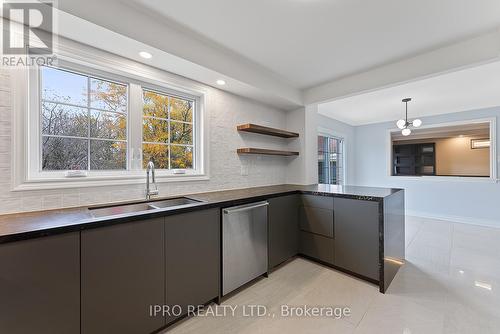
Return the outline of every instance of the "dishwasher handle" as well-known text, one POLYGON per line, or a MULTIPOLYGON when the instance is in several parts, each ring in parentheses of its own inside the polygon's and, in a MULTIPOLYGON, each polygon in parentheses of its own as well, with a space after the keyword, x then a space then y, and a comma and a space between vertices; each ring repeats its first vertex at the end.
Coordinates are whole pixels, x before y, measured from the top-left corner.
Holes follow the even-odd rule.
POLYGON ((270 204, 266 201, 261 202, 255 203, 254 204, 238 206, 230 208, 224 209, 223 212, 225 214, 230 214, 239 212, 246 211, 254 209, 261 207, 267 206, 270 204))

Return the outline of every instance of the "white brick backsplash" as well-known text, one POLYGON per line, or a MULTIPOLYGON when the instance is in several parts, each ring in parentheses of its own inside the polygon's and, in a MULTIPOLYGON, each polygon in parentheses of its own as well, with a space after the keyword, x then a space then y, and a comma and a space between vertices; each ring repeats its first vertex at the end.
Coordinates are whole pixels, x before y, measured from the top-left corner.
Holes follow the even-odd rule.
POLYGON ((26 196, 22 198, 22 207, 23 211, 35 211, 42 210, 43 208, 43 198, 39 196, 26 196))
POLYGON ((22 211, 22 199, 18 197, 0 197, 0 212, 3 214, 14 213, 22 211))
POLYGON ((10 136, 11 134, 11 122, 9 121, 0 121, 0 135, 5 136, 10 136))
POLYGON ((42 202, 43 208, 44 210, 61 208, 63 203, 62 199, 63 197, 62 193, 60 194, 43 196, 42 202))
MULTIPOLYGON (((79 202, 81 206, 94 205, 99 204, 106 203, 110 201, 108 195, 108 193, 102 189, 98 188, 92 191, 86 189, 86 192, 82 193, 79 194, 79 202)), ((109 190, 109 187, 107 187, 106 190, 109 190)))
POLYGON ((9 121, 10 123, 11 117, 11 108, 9 107, 0 107, 0 121, 9 121))
MULTIPOLYGON (((111 191, 110 198, 111 196, 111 201, 115 202, 118 201, 124 201, 134 199, 141 199, 145 198, 145 188, 141 187, 141 189, 125 189, 113 191, 111 191)), ((131 188, 133 187, 132 185, 131 188)))
POLYGON ((10 91, 10 81, 9 77, 4 75, 0 75, 0 90, 3 91, 10 91))
POLYGON ((75 207, 80 206, 79 198, 79 194, 77 193, 75 194, 63 194, 62 205, 64 207, 75 207))
POLYGON ((7 168, 11 167, 10 166, 10 152, 6 152, 8 153, 0 153, 0 169, 7 168))
MULTIPOLYGON (((257 135, 242 135, 235 130, 238 124, 251 122, 282 128, 286 125, 286 116, 285 112, 245 98, 207 87, 208 92, 205 110, 208 114, 210 127, 209 131, 210 139, 208 146, 210 161, 210 180, 206 181, 167 183, 162 183, 158 185, 161 196, 171 196, 208 191, 223 190, 285 183, 286 170, 290 159, 278 157, 237 156, 236 148, 243 146, 286 149, 288 142, 277 138, 257 135), (248 164, 248 175, 241 176, 241 163, 248 164)), ((0 74, 0 85, 3 89, 0 94, 0 214, 29 211, 101 204, 117 201, 144 199, 145 179, 143 184, 106 187, 93 187, 87 188, 21 192, 11 192, 10 187, 11 125, 11 103, 8 80, 0 74)))
POLYGON ((10 143, 11 145, 11 137, 9 136, 1 135, 0 133, 0 153, 10 153, 11 148, 10 143))
POLYGON ((11 105, 11 96, 9 91, 1 90, 0 91, 0 107, 10 107, 11 105))

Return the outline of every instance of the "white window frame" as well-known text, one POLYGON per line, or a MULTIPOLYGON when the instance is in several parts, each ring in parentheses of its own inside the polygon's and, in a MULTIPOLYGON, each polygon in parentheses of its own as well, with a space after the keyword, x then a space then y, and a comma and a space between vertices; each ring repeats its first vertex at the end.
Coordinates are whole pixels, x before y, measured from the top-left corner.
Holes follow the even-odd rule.
POLYGON ((209 179, 207 148, 208 144, 207 117, 205 112, 206 88, 189 80, 161 70, 155 69, 121 57, 100 51, 105 57, 96 57, 95 49, 81 45, 66 48, 59 46, 58 67, 86 75, 128 84, 127 155, 127 170, 102 171, 90 170, 85 177, 66 177, 66 171, 41 171, 39 167, 40 155, 40 90, 39 69, 35 67, 12 70, 12 84, 15 95, 12 102, 14 111, 13 128, 12 191, 117 185, 143 183, 146 175, 137 159, 142 159, 142 92, 142 88, 157 91, 163 94, 193 100, 195 104, 193 115, 193 144, 194 148, 193 161, 193 169, 175 170, 156 170, 157 182, 199 181, 209 179))
MULTIPOLYGON (((43 179, 64 178, 67 171, 63 170, 51 171, 42 171, 41 160, 42 147, 41 140, 42 135, 41 130, 41 103, 42 99, 40 93, 41 84, 40 67, 29 69, 29 87, 30 109, 28 117, 29 129, 29 158, 28 163, 29 179, 43 179)), ((131 126, 130 125, 130 85, 125 78, 101 72, 74 66, 70 63, 61 61, 57 68, 63 70, 73 73, 104 80, 116 82, 127 86, 127 110, 126 114, 127 120, 127 145, 126 170, 103 171, 93 170, 85 170, 88 176, 114 175, 123 172, 130 171, 131 169, 129 154, 131 152, 130 137, 131 126)))
POLYGON ((438 123, 421 126, 420 129, 430 129, 435 128, 483 123, 489 123, 491 147, 489 151, 490 155, 490 177, 460 176, 436 176, 432 175, 412 176, 398 176, 392 174, 392 157, 393 153, 392 142, 392 133, 399 132, 402 130, 395 128, 387 129, 387 137, 386 141, 387 145, 386 152, 387 175, 393 180, 415 180, 434 181, 467 182, 491 182, 496 183, 499 181, 497 172, 498 168, 497 153, 497 136, 496 117, 487 117, 489 118, 484 118, 438 123))
MULTIPOLYGON (((339 183, 339 187, 346 184, 346 179, 347 171, 346 173, 347 160, 346 158, 347 154, 347 150, 346 135, 337 132, 326 128, 320 127, 318 127, 316 139, 316 143, 317 141, 317 137, 320 136, 329 137, 337 139, 340 139, 342 142, 342 150, 343 154, 342 161, 342 181, 340 185, 339 183)), ((316 147, 316 155, 318 150, 316 147)), ((318 177, 318 183, 319 181, 319 175, 318 177)))

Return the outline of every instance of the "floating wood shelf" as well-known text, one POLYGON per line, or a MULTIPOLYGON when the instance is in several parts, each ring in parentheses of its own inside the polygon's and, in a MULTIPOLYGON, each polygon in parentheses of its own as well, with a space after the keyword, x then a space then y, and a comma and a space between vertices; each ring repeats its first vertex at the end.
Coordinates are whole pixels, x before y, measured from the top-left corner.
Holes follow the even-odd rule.
POLYGON ((299 152, 291 151, 271 150, 267 149, 253 148, 241 148, 237 149, 237 154, 257 154, 266 155, 287 156, 295 156, 299 155, 299 152))
POLYGON ((284 138, 294 138, 299 137, 298 133, 288 131, 269 127, 249 123, 246 124, 238 125, 236 130, 241 131, 255 133, 273 136, 284 138))

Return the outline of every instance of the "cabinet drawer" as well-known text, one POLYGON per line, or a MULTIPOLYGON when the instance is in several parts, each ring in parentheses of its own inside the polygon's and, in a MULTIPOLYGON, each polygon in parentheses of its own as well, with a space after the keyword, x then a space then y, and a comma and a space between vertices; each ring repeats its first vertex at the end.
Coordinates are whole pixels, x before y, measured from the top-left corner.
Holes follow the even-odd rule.
POLYGON ((321 208, 329 210, 333 210, 334 206, 333 201, 333 197, 320 196, 312 195, 302 195, 302 203, 304 206, 317 208, 321 208))
POLYGON ((333 238, 334 234, 334 217, 333 210, 306 206, 302 206, 299 213, 300 221, 300 229, 305 231, 322 235, 328 237, 333 238))
POLYGON ((332 264, 334 263, 334 239, 329 238, 319 235, 301 231, 300 234, 300 244, 299 249, 300 253, 327 263, 332 264))

